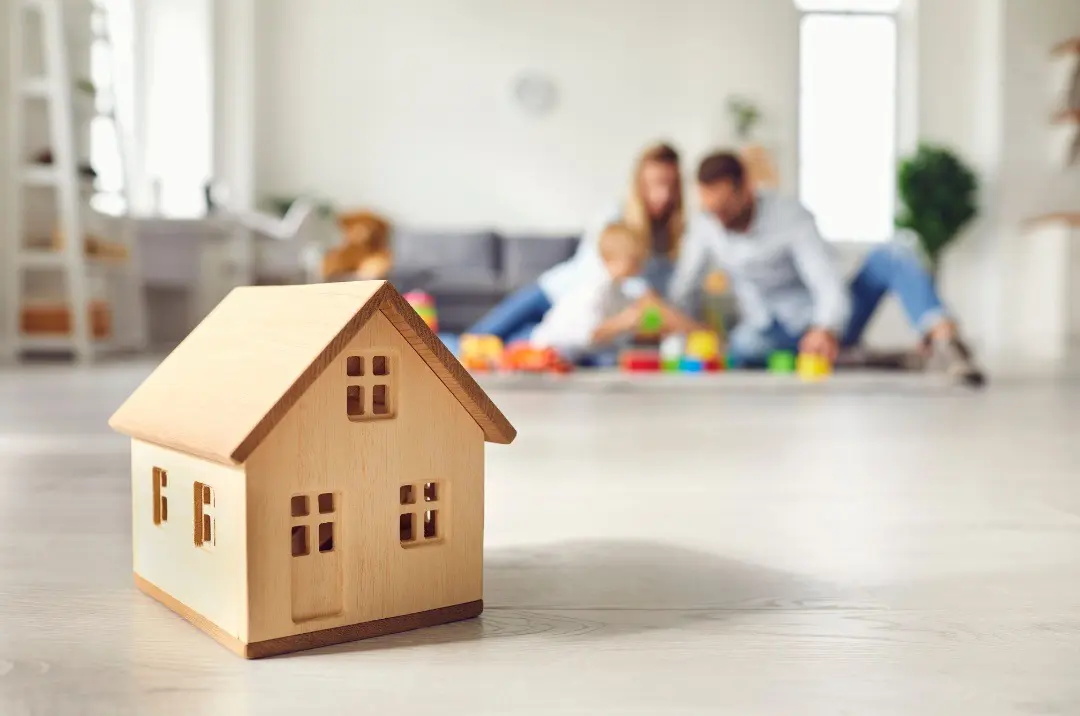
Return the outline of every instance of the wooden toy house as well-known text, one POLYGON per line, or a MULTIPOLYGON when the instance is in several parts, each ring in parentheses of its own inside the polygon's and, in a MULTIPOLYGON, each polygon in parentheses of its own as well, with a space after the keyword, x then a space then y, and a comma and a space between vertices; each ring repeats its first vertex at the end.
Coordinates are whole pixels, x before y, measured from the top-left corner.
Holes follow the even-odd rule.
POLYGON ((395 289, 384 281, 235 289, 161 364, 112 417, 109 425, 132 439, 134 573, 137 586, 242 656, 256 658, 474 617, 482 611, 484 442, 511 443, 516 430, 395 289))

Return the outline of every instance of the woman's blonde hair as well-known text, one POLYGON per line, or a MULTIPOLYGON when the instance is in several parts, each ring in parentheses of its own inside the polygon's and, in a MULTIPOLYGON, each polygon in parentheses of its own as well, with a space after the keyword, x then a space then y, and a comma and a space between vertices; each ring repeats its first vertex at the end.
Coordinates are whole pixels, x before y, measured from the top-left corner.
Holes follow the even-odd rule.
POLYGON ((676 168, 676 178, 675 195, 673 205, 665 221, 669 244, 669 258, 673 259, 677 257, 685 227, 684 203, 679 154, 670 144, 658 143, 645 149, 636 163, 625 209, 624 223, 644 241, 651 255, 653 223, 644 201, 642 189, 642 176, 645 165, 651 162, 666 164, 676 168))

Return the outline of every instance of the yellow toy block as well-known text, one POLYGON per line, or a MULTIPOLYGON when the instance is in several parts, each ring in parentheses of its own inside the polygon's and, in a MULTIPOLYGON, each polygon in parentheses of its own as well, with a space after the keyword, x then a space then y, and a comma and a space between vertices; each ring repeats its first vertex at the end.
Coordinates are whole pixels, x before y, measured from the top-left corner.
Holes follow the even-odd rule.
POLYGON ((688 357, 695 358, 704 361, 708 361, 717 358, 720 353, 720 340, 718 334, 710 331, 694 331, 689 334, 686 345, 685 354, 688 357))
POLYGON ((500 365, 502 361, 504 348, 503 343, 499 337, 491 335, 466 334, 460 338, 460 355, 462 363, 468 368, 475 370, 486 368, 490 371, 500 365))
POLYGON ((818 381, 823 380, 832 373, 832 365, 825 357, 812 354, 800 354, 797 359, 796 371, 801 379, 809 381, 818 381))

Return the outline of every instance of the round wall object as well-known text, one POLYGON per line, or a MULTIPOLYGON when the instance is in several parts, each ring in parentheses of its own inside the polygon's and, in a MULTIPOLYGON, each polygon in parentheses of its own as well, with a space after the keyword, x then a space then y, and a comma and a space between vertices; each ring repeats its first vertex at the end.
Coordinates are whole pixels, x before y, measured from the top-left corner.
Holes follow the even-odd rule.
POLYGON ((514 82, 512 92, 515 103, 526 113, 532 116, 542 116, 551 112, 557 103, 557 90, 553 81, 548 77, 535 73, 523 73, 514 82))

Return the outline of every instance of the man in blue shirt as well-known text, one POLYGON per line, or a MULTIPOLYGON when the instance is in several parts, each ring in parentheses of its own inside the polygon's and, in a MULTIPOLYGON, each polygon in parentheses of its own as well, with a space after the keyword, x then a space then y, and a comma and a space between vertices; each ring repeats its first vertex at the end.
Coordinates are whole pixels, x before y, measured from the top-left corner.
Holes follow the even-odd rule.
POLYGON ((740 305, 742 320, 730 334, 729 357, 736 364, 761 365, 774 350, 792 350, 821 355, 834 362, 842 348, 856 347, 881 299, 890 293, 896 296, 934 359, 966 385, 981 386, 985 380, 959 336, 956 323, 946 312, 929 273, 912 249, 895 242, 873 249, 852 281, 846 283, 827 244, 819 234, 813 217, 798 201, 768 192, 756 192, 747 182, 745 167, 735 154, 720 152, 707 156, 700 164, 697 179, 704 214, 695 217, 696 225, 675 269, 670 291, 672 300, 683 306, 710 263, 725 271, 740 305))

